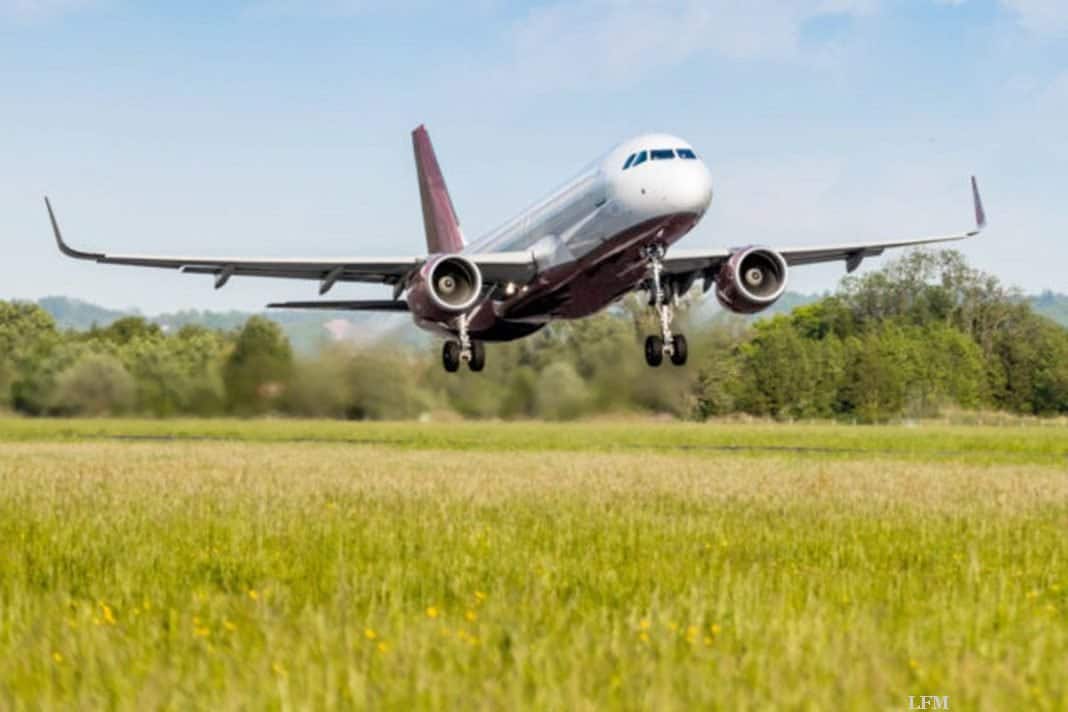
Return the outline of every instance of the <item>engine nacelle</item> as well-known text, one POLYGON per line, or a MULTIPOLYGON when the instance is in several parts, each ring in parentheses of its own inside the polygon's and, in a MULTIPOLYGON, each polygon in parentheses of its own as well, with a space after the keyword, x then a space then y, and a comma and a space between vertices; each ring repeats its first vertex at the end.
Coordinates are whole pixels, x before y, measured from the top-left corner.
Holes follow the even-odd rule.
POLYGON ((481 272, 477 265, 461 255, 446 255, 433 258, 426 262, 408 286, 407 301, 412 312, 420 318, 432 321, 441 321, 470 310, 481 301, 483 282, 481 272))
POLYGON ((716 297, 724 308, 738 314, 753 314, 768 308, 780 298, 786 289, 788 268, 784 258, 774 250, 758 247, 748 247, 734 253, 721 267, 716 277, 716 297))

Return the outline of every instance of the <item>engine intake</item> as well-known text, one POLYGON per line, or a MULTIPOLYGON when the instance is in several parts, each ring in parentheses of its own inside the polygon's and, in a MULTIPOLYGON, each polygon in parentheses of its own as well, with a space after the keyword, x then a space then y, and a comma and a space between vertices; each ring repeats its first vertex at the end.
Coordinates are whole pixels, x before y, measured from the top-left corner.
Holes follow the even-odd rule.
POLYGON ((768 248, 750 247, 735 252, 721 268, 716 277, 716 297, 724 308, 739 314, 753 314, 769 307, 781 297, 787 286, 788 268, 784 258, 778 253, 768 248))
POLYGON ((442 309, 455 312, 464 312, 474 306, 480 298, 482 290, 482 277, 479 268, 468 259, 458 256, 451 256, 439 259, 431 264, 427 275, 428 291, 433 301, 442 309))
POLYGON ((407 300, 410 309, 417 319, 428 322, 443 322, 459 314, 469 312, 481 300, 483 283, 480 268, 470 260, 460 255, 437 256, 428 261, 408 283, 407 300))

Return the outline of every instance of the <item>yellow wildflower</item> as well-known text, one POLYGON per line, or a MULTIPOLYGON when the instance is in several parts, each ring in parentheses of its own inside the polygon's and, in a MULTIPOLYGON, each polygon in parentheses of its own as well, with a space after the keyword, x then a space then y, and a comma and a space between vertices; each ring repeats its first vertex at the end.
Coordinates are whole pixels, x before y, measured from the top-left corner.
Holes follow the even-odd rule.
POLYGON ((377 637, 377 633, 373 629, 369 628, 365 628, 364 632, 364 636, 369 640, 375 640, 377 637))
POLYGON ((272 669, 275 674, 282 676, 286 675, 286 671, 283 665, 280 662, 276 661, 272 664, 272 669))
POLYGON ((60 652, 56 651, 52 653, 52 658, 56 664, 61 664, 64 658, 60 652))
POLYGON ((487 594, 481 591, 475 591, 475 597, 479 602, 483 602, 486 598, 487 594))
POLYGON ((389 652, 389 645, 384 641, 377 644, 377 649, 380 654, 385 654, 389 652))
POLYGON ((236 631, 237 627, 235 623, 226 618, 223 623, 224 628, 229 631, 232 632, 236 631))
POLYGON ((248 591, 248 595, 250 599, 254 600, 258 600, 259 598, 259 593, 254 589, 249 589, 248 591))
POLYGON ((643 619, 639 622, 639 626, 641 630, 647 630, 651 627, 651 622, 647 619, 643 619))
POLYGON ((440 613, 439 609, 434 606, 429 606, 426 610, 426 614, 428 618, 434 619, 438 617, 440 613))
POLYGON ((468 610, 465 614, 466 621, 473 622, 477 620, 477 613, 473 610, 468 610))

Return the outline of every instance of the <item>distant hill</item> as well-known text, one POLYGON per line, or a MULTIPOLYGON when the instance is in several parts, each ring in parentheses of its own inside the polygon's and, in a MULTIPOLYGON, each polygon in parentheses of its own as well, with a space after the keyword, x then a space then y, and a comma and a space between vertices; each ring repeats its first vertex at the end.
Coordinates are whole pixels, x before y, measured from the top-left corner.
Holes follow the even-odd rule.
MULTIPOLYGON (((268 313, 258 313, 276 322, 282 327, 296 350, 302 353, 312 353, 326 343, 341 340, 369 343, 391 336, 404 343, 420 343, 422 333, 411 327, 410 322, 401 315, 357 313, 338 311, 272 311, 268 313)), ((169 331, 191 324, 227 331, 237 329, 256 312, 185 310, 151 316, 147 316, 136 309, 122 310, 107 309, 82 300, 59 296, 50 296, 38 300, 38 304, 52 315, 61 329, 84 331, 96 326, 102 327, 129 316, 143 317, 169 331)))
POLYGON ((60 328, 84 331, 96 326, 106 326, 123 317, 140 314, 134 311, 124 311, 108 309, 81 300, 58 296, 50 296, 38 300, 37 304, 51 314, 60 328))
POLYGON ((1068 295, 1055 293, 1047 291, 1040 295, 1030 298, 1032 306, 1036 312, 1045 316, 1068 328, 1068 295))

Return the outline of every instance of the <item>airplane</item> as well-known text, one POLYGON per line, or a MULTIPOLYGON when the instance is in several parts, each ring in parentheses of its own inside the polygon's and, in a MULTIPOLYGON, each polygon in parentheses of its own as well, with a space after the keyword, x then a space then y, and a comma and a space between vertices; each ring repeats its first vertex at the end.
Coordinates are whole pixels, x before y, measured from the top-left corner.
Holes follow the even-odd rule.
POLYGON ((486 361, 485 343, 515 340, 535 333, 555 319, 578 319, 597 313, 634 291, 646 292, 659 322, 659 332, 645 339, 645 360, 650 367, 660 366, 666 358, 679 367, 689 360, 686 335, 672 332, 674 309, 699 279, 704 293, 715 286, 715 296, 726 310, 749 315, 768 308, 783 295, 791 267, 843 260, 848 273, 887 249, 963 240, 978 235, 987 224, 976 178, 970 179, 976 227, 968 232, 932 237, 805 247, 750 246, 684 250, 671 247, 695 228, 712 203, 713 187, 709 169, 690 143, 669 134, 647 134, 623 142, 598 159, 562 187, 480 239, 467 243, 427 131, 422 124, 411 132, 428 254, 393 258, 373 257, 302 259, 143 256, 87 252, 71 248, 63 238, 49 198, 45 201, 57 246, 68 257, 108 264, 176 269, 185 273, 213 275, 216 290, 237 275, 318 280, 320 298, 340 282, 376 283, 392 287, 391 299, 272 303, 268 308, 408 312, 418 326, 445 337, 441 359, 446 372, 457 372, 464 363, 472 371, 482 371, 486 361))

